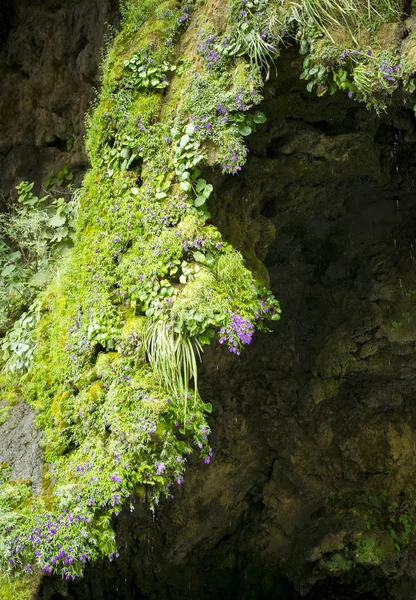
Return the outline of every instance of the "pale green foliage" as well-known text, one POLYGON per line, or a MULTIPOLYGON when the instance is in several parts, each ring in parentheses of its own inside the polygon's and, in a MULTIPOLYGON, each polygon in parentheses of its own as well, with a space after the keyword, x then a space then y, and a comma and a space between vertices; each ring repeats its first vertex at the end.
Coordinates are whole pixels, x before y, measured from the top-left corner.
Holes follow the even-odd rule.
POLYGON ((67 203, 63 198, 54 199, 49 196, 39 198, 32 193, 33 183, 23 182, 17 186, 18 193, 17 204, 13 205, 11 211, 0 216, 0 331, 5 330, 11 322, 33 299, 40 289, 44 288, 53 273, 57 262, 72 245, 76 207, 76 201, 67 203))
POLYGON ((289 8, 286 17, 288 21, 294 20, 302 30, 315 28, 334 42, 331 32, 334 28, 349 32, 354 41, 361 27, 374 27, 381 23, 399 19, 402 12, 401 2, 397 0, 337 0, 301 0, 297 2, 290 2, 289 8))
POLYGON ((36 348, 36 343, 34 339, 34 330, 40 319, 40 301, 36 300, 20 317, 7 332, 1 343, 2 361, 4 364, 4 369, 13 373, 25 371, 30 368, 36 348))

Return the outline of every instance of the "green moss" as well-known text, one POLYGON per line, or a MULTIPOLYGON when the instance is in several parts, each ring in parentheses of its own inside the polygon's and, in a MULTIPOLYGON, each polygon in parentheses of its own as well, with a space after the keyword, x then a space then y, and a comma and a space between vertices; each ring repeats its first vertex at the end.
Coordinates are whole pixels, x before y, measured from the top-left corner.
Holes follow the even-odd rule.
POLYGON ((11 579, 4 575, 0 577, 0 600, 31 600, 34 598, 41 580, 41 574, 38 572, 29 576, 27 575, 18 580, 14 579, 11 579))
MULTIPOLYGON (((305 57, 303 77, 318 96, 341 89, 381 110, 403 82, 410 87, 408 67, 397 67, 397 54, 391 43, 392 28, 381 24, 399 13, 392 4, 366 13, 358 9, 346 23, 339 5, 330 7, 331 32, 327 14, 319 12, 324 3, 279 3, 260 0, 253 12, 248 4, 242 14, 240 1, 231 0, 227 12, 209 2, 123 2, 123 25, 103 63, 101 97, 88 115, 87 151, 92 165, 81 190, 74 249, 62 267, 59 277, 40 299, 40 320, 33 333, 38 350, 19 390, 37 410, 37 422, 44 431, 45 460, 51 463, 52 480, 45 475, 42 495, 32 498, 28 484, 6 482, 2 487, 1 522, 13 524, 5 533, 0 562, 5 570, 22 572, 30 563, 68 578, 81 575, 86 561, 115 553, 115 537, 111 521, 132 493, 147 499, 153 510, 159 501, 171 499, 173 486, 182 483, 187 455, 197 446, 206 465, 211 461, 207 415, 213 407, 204 403, 197 390, 197 357, 201 347, 217 336, 237 355, 269 316, 279 319, 279 302, 258 282, 234 244, 246 250, 250 267, 266 282, 268 277, 253 249, 265 231, 242 234, 237 215, 229 228, 233 238, 225 241, 212 223, 207 205, 213 186, 201 176, 201 166, 218 165, 224 173, 237 174, 248 158, 244 138, 265 121, 264 114, 249 111, 262 100, 262 86, 270 71, 269 62, 279 54, 275 43, 288 31, 296 38, 305 57), (18 535, 29 542, 16 544, 18 535)), ((316 402, 336 395, 342 376, 358 368, 355 347, 340 336, 317 357, 316 372, 325 377, 325 386, 311 390, 316 402)), ((389 554, 390 541, 377 550, 374 532, 353 539, 344 554, 337 550, 325 564, 330 573, 343 573, 354 565, 376 565, 389 554)), ((332 159, 336 165, 352 164, 354 172, 377 174, 377 165, 368 163, 358 139, 355 163, 344 152, 335 156, 329 140, 317 148, 318 156, 332 159)), ((395 545, 410 539, 409 524, 393 512, 388 521, 377 513, 375 530, 388 534, 395 545)), ((282 163, 290 179, 310 168, 306 163, 291 161, 289 149, 282 163)), ((11 396, 15 385, 7 375, 1 388, 11 396)), ((302 211, 316 210, 316 201, 304 198, 302 211)))

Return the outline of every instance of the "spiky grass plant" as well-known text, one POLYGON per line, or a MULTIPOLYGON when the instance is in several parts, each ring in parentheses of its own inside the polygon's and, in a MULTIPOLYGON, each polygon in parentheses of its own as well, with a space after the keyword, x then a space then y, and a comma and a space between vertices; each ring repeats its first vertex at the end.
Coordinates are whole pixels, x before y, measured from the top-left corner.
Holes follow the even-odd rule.
POLYGON ((361 28, 367 28, 389 21, 399 20, 403 9, 401 0, 301 0, 297 2, 290 2, 288 9, 288 17, 294 19, 301 28, 309 28, 313 26, 334 41, 330 32, 331 28, 341 29, 348 32, 355 42, 355 37, 361 28))
POLYGON ((158 321, 149 323, 145 335, 145 346, 149 362, 157 376, 169 392, 184 400, 184 421, 186 422, 188 396, 191 380, 193 380, 193 391, 195 400, 198 387, 198 380, 197 365, 201 358, 202 347, 198 339, 192 338, 184 333, 175 333, 170 325, 165 321, 158 321))

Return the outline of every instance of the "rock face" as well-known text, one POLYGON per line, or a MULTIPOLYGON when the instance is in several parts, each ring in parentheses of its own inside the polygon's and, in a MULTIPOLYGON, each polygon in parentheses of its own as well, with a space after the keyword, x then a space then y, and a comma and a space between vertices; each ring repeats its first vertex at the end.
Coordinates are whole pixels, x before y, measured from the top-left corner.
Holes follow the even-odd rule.
POLYGON ((94 87, 98 86, 98 71, 105 34, 109 34, 108 24, 116 24, 118 19, 118 2, 114 0, 95 1, 29 0, 8 0, 2 4, 2 22, 0 33, 0 187, 7 194, 22 178, 42 184, 47 176, 57 176, 66 164, 76 178, 86 167, 86 157, 83 147, 84 118, 93 96, 94 87))
POLYGON ((261 273, 260 260, 267 267, 273 291, 281 301, 284 317, 269 334, 258 334, 249 351, 237 359, 221 348, 206 352, 202 370, 201 396, 214 405, 212 417, 214 460, 208 467, 191 458, 184 484, 174 491, 175 499, 152 515, 139 500, 126 507, 118 520, 120 559, 113 564, 92 564, 83 580, 66 587, 54 578, 45 578, 38 598, 107 600, 120 599, 292 599, 303 597, 313 600, 373 598, 402 600, 416 598, 416 554, 414 548, 415 449, 416 325, 415 220, 416 130, 412 116, 397 109, 381 119, 343 96, 313 98, 298 80, 299 60, 287 50, 276 81, 269 85, 262 109, 270 119, 248 142, 252 154, 244 171, 235 179, 208 172, 216 193, 210 208, 215 223, 261 273))
MULTIPOLYGON (((414 535, 415 460, 416 316, 415 229, 416 130, 413 116, 396 109, 381 119, 342 95, 317 99, 304 91, 298 58, 287 49, 279 64, 279 78, 268 86, 263 110, 270 120, 248 142, 252 154, 243 172, 235 179, 207 171, 216 191, 210 207, 214 220, 228 239, 244 252, 252 267, 268 278, 285 314, 270 334, 257 334, 250 350, 236 360, 220 347, 206 352, 201 371, 201 394, 214 407, 212 418, 214 460, 208 467, 191 458, 184 484, 174 491, 175 499, 152 515, 138 499, 125 507, 117 522, 121 559, 88 567, 85 578, 67 586, 57 579, 44 577, 38 599, 122 600, 296 599, 323 600, 360 599, 411 600, 416 598, 416 559, 414 535)), ((0 41, 5 57, 1 68, 0 107, 0 185, 7 193, 21 178, 42 182, 47 173, 57 174, 66 163, 79 175, 87 164, 82 139, 84 115, 93 94, 106 24, 117 22, 117 3, 112 0, 75 2, 5 1, 0 41)), ((31 411, 21 405, 13 408, 9 420, 0 428, 0 459, 11 464, 15 478, 32 478, 35 487, 41 480, 41 457, 31 411)))
POLYGON ((41 485, 42 481, 42 452, 39 444, 41 439, 41 432, 35 428, 34 424, 35 412, 27 404, 21 403, 11 408, 7 422, 0 427, 0 455, 2 463, 8 463, 12 469, 11 478, 14 480, 31 480, 33 489, 35 493, 41 485))

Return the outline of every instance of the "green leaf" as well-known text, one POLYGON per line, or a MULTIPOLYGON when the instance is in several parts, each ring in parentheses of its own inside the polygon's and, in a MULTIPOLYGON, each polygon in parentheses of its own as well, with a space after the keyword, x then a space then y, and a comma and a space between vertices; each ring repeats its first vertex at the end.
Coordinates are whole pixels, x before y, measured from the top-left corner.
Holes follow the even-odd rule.
POLYGON ((180 187, 183 191, 188 192, 191 190, 191 183, 188 181, 183 181, 180 183, 180 187))
POLYGON ((211 329, 207 329, 209 330, 206 330, 205 334, 209 339, 213 339, 215 336, 215 330, 211 329))
POLYGON ((209 184, 204 188, 203 193, 203 195, 207 200, 211 194, 213 190, 213 186, 210 184, 209 184))
POLYGON ((46 270, 41 270, 30 278, 29 282, 28 282, 30 286, 38 288, 43 287, 47 282, 49 278, 50 273, 46 270))
POLYGON ((206 187, 207 183, 205 179, 199 179, 197 182, 196 186, 196 190, 198 194, 206 187))
POLYGON ((197 251, 193 254, 195 261, 202 263, 205 263, 205 256, 202 252, 198 251, 197 251))
POLYGON ((214 264, 215 260, 214 256, 212 254, 208 253, 206 256, 206 265, 210 267, 214 264))
POLYGON ((212 413, 212 410, 213 408, 211 403, 205 403, 204 406, 204 410, 209 413, 212 413))
POLYGON ((193 123, 189 123, 187 126, 185 131, 188 136, 190 136, 194 133, 195 129, 195 125, 193 123))
POLYGON ((253 119, 254 123, 259 124, 264 124, 267 120, 267 118, 263 112, 259 111, 257 111, 253 117, 253 119))
POLYGON ((201 195, 200 195, 195 199, 194 203, 195 207, 199 208, 200 207, 206 202, 206 197, 201 195))
POLYGON ((60 227, 66 223, 66 218, 65 216, 56 214, 49 220, 48 224, 53 227, 56 228, 60 227))
POLYGON ((180 147, 183 148, 189 143, 190 139, 189 135, 186 134, 181 138, 180 143, 180 147))
POLYGON ((246 125, 242 123, 238 125, 238 130, 241 135, 246 136, 250 135, 252 133, 252 129, 246 125))
POLYGON ((308 92, 312 92, 313 88, 315 84, 315 82, 313 81, 309 81, 306 87, 306 88, 308 92))
POLYGON ((156 199, 160 199, 159 200, 164 198, 167 197, 167 196, 166 192, 157 192, 155 195, 156 199))
POLYGON ((5 266, 2 271, 1 274, 2 277, 5 277, 11 274, 16 269, 16 265, 12 264, 9 264, 5 266))

